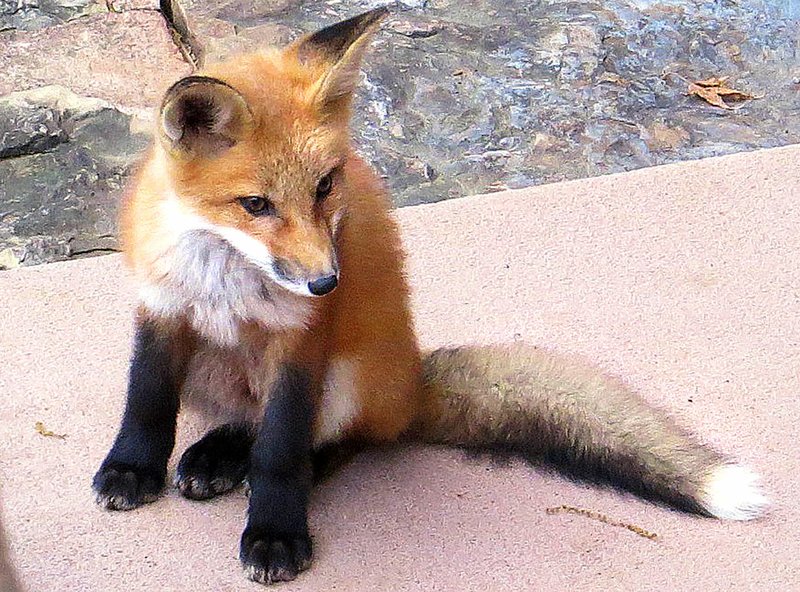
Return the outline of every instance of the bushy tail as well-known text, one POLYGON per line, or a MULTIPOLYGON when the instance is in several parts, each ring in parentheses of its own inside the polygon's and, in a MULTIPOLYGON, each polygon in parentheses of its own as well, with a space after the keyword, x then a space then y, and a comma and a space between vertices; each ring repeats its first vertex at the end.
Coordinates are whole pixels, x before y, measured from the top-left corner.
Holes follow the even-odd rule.
POLYGON ((418 440, 464 447, 510 451, 525 458, 559 464, 578 475, 612 482, 649 498, 660 500, 682 509, 726 519, 743 520, 755 518, 768 503, 756 483, 757 476, 744 467, 734 463, 698 441, 664 414, 644 401, 620 381, 603 375, 596 370, 530 346, 470 347, 436 350, 425 357, 424 405, 410 435, 418 440))

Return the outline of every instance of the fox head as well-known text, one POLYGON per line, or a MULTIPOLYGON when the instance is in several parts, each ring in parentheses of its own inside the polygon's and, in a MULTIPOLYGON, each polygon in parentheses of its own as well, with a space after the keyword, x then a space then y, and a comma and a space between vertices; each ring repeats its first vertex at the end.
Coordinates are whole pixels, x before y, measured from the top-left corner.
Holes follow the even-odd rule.
POLYGON ((300 296, 323 296, 337 287, 339 270, 335 242, 336 230, 346 212, 343 196, 347 190, 346 161, 350 150, 349 129, 350 107, 363 56, 373 34, 388 11, 381 7, 305 36, 281 50, 267 50, 211 66, 174 84, 166 93, 159 114, 160 157, 170 182, 171 214, 176 219, 165 223, 214 236, 236 251, 274 283, 300 296))

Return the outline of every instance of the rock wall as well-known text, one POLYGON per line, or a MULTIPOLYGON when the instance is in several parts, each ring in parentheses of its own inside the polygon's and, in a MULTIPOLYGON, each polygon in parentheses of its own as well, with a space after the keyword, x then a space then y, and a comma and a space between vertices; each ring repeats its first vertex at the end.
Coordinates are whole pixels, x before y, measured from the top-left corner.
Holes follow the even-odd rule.
MULTIPOLYGON (((353 128, 359 149, 383 175, 398 206, 633 169, 651 165, 800 142, 800 4, 789 0, 508 0, 413 0, 397 1, 366 65, 353 128), (686 94, 689 81, 730 75, 729 84, 762 97, 727 112, 686 94)), ((28 91, 50 83, 67 87, 0 100, 0 267, 35 263, 114 249, 114 216, 121 189, 145 140, 149 110, 169 82, 192 71, 187 60, 213 60, 266 44, 287 42, 299 34, 386 2, 371 0, 184 0, 181 5, 162 0, 162 8, 143 0, 96 2, 89 0, 0 0, 0 64, 0 93, 28 91), (68 100, 85 104, 74 117, 57 106, 70 90, 78 94, 68 100), (103 108, 83 96, 105 99, 103 108)))

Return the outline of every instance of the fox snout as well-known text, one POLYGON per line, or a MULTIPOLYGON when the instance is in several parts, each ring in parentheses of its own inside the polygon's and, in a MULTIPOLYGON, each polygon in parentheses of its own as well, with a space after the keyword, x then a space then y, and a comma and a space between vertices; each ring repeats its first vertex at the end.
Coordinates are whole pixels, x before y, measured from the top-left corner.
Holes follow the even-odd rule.
POLYGON ((322 296, 331 292, 338 286, 338 273, 330 275, 325 276, 308 282, 308 288, 310 293, 315 296, 322 296))
POLYGON ((334 256, 331 261, 325 266, 322 271, 312 272, 300 264, 291 262, 284 259, 276 259, 273 263, 273 270, 279 282, 294 291, 306 295, 317 296, 323 296, 333 291, 338 286, 339 274, 338 265, 334 256))

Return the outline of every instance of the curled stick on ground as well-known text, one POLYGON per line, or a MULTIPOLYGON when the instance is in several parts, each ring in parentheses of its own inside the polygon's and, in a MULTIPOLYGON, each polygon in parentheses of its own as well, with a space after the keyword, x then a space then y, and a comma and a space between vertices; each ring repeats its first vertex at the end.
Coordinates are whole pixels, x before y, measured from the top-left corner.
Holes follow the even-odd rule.
POLYGON ((599 521, 609 525, 624 528, 644 538, 651 540, 658 540, 658 535, 636 525, 617 520, 599 512, 567 505, 559 505, 561 506, 551 507, 546 509, 547 514, 554 515, 560 513, 568 513, 575 514, 599 521))

